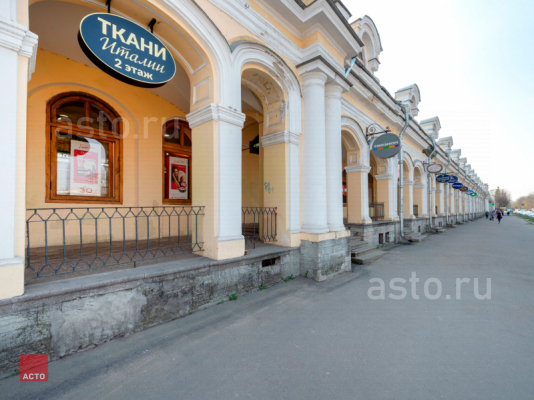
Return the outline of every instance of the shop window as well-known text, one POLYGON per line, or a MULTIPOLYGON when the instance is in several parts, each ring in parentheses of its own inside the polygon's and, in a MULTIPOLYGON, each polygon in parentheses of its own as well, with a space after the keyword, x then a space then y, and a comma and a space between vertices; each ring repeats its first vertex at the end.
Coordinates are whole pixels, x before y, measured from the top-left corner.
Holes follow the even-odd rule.
POLYGON ((191 130, 187 122, 179 119, 172 119, 165 123, 162 130, 163 136, 163 204, 181 204, 190 205, 192 196, 191 175, 191 169, 192 141, 191 130))
POLYGON ((46 202, 71 203, 118 203, 122 202, 121 171, 120 163, 122 147, 121 138, 121 121, 119 116, 110 106, 93 96, 82 93, 72 92, 56 96, 47 102, 47 164, 46 202))

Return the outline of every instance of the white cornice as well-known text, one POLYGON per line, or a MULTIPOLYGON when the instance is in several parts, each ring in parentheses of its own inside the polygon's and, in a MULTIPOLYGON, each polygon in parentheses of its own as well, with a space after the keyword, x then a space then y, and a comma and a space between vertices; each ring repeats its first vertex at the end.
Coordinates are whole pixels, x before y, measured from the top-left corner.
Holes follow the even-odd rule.
POLYGON ((287 143, 297 145, 299 145, 300 141, 300 135, 295 133, 290 132, 286 130, 282 131, 265 135, 260 138, 263 148, 272 146, 283 143, 287 143))
POLYGON ((233 109, 215 104, 211 103, 191 113, 186 115, 187 120, 191 129, 195 127, 211 121, 220 121, 232 124, 242 128, 246 117, 246 115, 233 109))
POLYGON ((376 180, 385 180, 392 179, 394 178, 394 174, 389 173, 377 175, 374 176, 376 180))
POLYGON ((4 19, 0 17, 0 47, 2 47, 15 52, 19 55, 29 58, 28 79, 29 81, 35 69, 35 64, 38 40, 38 36, 29 30, 24 26, 15 22, 4 19))

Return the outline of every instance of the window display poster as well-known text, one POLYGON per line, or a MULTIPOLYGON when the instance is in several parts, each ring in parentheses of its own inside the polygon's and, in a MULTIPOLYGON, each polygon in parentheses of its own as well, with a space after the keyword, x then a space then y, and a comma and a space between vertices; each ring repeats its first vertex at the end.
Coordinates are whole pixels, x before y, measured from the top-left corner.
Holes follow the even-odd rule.
POLYGON ((183 158, 172 156, 168 156, 167 159, 166 169, 167 189, 167 199, 180 199, 185 200, 189 199, 189 161, 187 158, 183 158))
POLYGON ((99 172, 101 164, 101 146, 97 143, 92 143, 72 140, 70 152, 71 160, 70 189, 71 195, 92 196, 101 196, 100 176, 99 172))

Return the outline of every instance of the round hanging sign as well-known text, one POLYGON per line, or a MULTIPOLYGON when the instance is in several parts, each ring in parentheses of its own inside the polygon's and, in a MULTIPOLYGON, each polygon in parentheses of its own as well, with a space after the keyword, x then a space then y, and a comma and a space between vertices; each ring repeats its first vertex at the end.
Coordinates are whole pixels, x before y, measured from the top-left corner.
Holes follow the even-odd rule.
POLYGON ((372 145, 372 150, 375 155, 379 158, 385 159, 393 157, 399 153, 400 149, 400 140, 398 136, 392 133, 388 133, 382 135, 375 139, 372 145))
POLYGON ((467 195, 470 195, 475 192, 472 190, 468 190, 465 192, 467 195))
POLYGON ((472 192, 474 193, 469 194, 474 197, 478 195, 477 194, 476 192, 472 192))
POLYGON ((466 192, 470 189, 466 186, 463 186, 460 190, 460 191, 465 192, 466 192))
POLYGON ((458 178, 457 176, 451 175, 451 178, 448 183, 452 184, 458 182, 458 178))
POLYGON ((436 181, 439 183, 448 183, 450 181, 451 177, 450 175, 445 174, 441 174, 436 177, 436 181))
POLYGON ((168 48, 156 37, 144 27, 125 18, 116 15, 105 13, 95 13, 86 16, 81 20, 78 36, 78 41, 82 49, 88 58, 103 71, 121 81, 136 86, 150 88, 161 87, 174 77, 176 70, 175 62, 168 48))
POLYGON ((456 182, 458 183, 453 183, 452 187, 454 188, 452 189, 460 189, 464 186, 462 185, 464 184, 460 183, 456 182))
POLYGON ((427 167, 427 171, 431 173, 438 173, 442 171, 443 167, 439 164, 431 164, 427 167))

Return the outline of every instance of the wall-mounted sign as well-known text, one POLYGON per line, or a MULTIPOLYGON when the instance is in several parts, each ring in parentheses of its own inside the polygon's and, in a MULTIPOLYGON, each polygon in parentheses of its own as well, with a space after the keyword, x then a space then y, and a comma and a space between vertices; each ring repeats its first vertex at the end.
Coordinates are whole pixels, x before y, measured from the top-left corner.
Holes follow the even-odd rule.
POLYGON ((466 192, 470 189, 466 186, 463 186, 460 190, 460 191, 465 192, 466 192))
POLYGON ((453 189, 460 189, 464 186, 463 185, 462 183, 457 183, 459 182, 455 183, 452 185, 453 189))
POLYGON ((471 194, 470 192, 470 196, 474 197, 478 195, 476 192, 472 192, 471 194))
POLYGON ((385 159, 393 157, 399 153, 400 149, 400 140, 398 136, 392 133, 388 133, 382 135, 375 139, 372 145, 372 150, 375 155, 379 158, 385 159))
POLYGON ((472 190, 467 190, 466 193, 468 195, 470 195, 475 192, 472 190))
POLYGON ((445 174, 441 174, 437 176, 436 177, 436 181, 440 183, 448 183, 450 181, 451 177, 450 175, 445 174))
POLYGON ((142 87, 152 88, 162 86, 174 77, 176 70, 176 65, 170 52, 162 42, 144 27, 119 16, 106 13, 96 13, 85 16, 81 21, 78 36, 78 41, 83 51, 92 62, 105 72, 117 79, 129 84, 142 87))
POLYGON ((458 182, 458 177, 453 175, 451 175, 451 181, 450 179, 448 183, 453 184, 457 182, 458 182))
POLYGON ((494 205, 494 203, 489 203, 490 205, 494 205))
POLYGON ((427 171, 431 173, 438 173, 442 171, 443 167, 439 164, 431 164, 427 166, 427 171))

